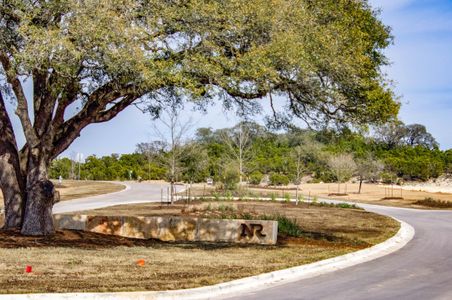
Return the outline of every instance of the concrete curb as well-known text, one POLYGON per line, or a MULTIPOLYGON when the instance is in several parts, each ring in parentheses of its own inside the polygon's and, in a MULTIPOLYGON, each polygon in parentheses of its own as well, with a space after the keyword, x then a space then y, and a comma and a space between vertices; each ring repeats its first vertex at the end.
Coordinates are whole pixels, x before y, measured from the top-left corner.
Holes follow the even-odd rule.
POLYGON ((401 225, 400 229, 396 235, 382 243, 366 249, 340 256, 309 264, 291 268, 258 275, 211 286, 183 290, 165 291, 133 292, 105 293, 76 293, 54 294, 35 294, 13 295, 0 295, 0 300, 7 299, 19 300, 26 299, 34 300, 49 299, 131 299, 153 300, 156 299, 162 300, 167 299, 211 299, 223 296, 229 296, 254 291, 303 279, 310 278, 339 270, 376 259, 395 252, 403 247, 414 237, 415 231, 412 226, 402 221, 398 220, 401 225))

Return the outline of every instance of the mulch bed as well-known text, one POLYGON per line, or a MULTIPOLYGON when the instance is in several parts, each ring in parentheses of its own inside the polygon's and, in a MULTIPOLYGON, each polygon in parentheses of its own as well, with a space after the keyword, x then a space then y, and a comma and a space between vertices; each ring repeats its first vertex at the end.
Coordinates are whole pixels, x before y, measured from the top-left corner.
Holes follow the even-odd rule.
POLYGON ((18 230, 0 230, 0 248, 28 248, 32 247, 36 248, 53 247, 82 248, 80 249, 96 249, 109 248, 121 246, 133 247, 134 246, 149 246, 161 243, 160 241, 152 240, 133 239, 110 235, 105 235, 96 233, 72 230, 57 231, 55 235, 51 236, 22 236, 18 230))

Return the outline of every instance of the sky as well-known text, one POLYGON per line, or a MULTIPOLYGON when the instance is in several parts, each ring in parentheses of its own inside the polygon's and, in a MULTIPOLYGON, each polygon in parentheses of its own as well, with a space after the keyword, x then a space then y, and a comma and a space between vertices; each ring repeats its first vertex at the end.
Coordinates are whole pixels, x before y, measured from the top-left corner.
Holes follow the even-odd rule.
MULTIPOLYGON (((439 143, 442 150, 452 148, 452 136, 450 129, 452 114, 452 0, 370 0, 371 6, 381 9, 381 18, 383 22, 391 27, 395 42, 385 52, 392 64, 384 69, 389 78, 394 81, 396 94, 400 96, 402 106, 399 117, 406 124, 419 123, 425 125, 439 143)), ((134 151, 137 143, 151 141, 157 139, 153 125, 157 123, 133 106, 120 113, 115 119, 107 123, 91 125, 84 129, 80 137, 61 155, 75 158, 78 153, 82 153, 84 157, 93 154, 100 156, 115 153, 130 153, 134 151)), ((221 107, 211 107, 207 114, 195 113, 187 106, 183 116, 190 116, 194 121, 192 128, 203 127, 221 128, 233 125, 239 121, 233 112, 224 112, 221 107)), ((17 140, 24 140, 19 132, 17 140)), ((13 121, 18 128, 18 122, 16 117, 13 121)))
POLYGON ((370 0, 371 4, 382 9, 381 17, 385 24, 391 26, 394 43, 386 52, 392 64, 385 70, 390 78, 395 81, 396 93, 401 96, 402 107, 400 113, 400 119, 407 124, 418 123, 425 125, 440 144, 440 149, 447 149, 452 148, 452 135, 450 130, 452 113, 452 0, 370 0))

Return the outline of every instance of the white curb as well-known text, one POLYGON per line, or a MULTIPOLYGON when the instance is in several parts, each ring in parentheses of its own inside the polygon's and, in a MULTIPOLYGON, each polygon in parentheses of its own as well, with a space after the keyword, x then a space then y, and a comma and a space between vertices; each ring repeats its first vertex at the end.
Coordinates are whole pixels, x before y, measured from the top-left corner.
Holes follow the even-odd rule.
POLYGON ((183 290, 165 291, 131 292, 105 293, 79 293, 45 294, 1 295, 0 300, 7 299, 17 300, 28 299, 32 300, 73 299, 135 299, 146 300, 183 299, 187 300, 192 299, 211 299, 223 296, 249 292, 270 287, 313 277, 332 272, 376 259, 394 252, 402 248, 414 237, 415 231, 412 226, 402 221, 398 220, 401 226, 397 234, 384 242, 366 249, 340 256, 309 264, 282 270, 236 280, 211 286, 183 290))

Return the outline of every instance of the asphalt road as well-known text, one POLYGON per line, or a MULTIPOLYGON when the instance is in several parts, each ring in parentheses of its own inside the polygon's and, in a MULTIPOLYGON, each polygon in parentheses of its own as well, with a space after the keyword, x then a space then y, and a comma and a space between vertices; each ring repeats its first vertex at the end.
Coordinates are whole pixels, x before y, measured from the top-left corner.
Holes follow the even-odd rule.
MULTIPOLYGON (((158 202, 161 198, 161 191, 163 190, 165 199, 167 192, 168 184, 155 184, 130 182, 123 183, 127 186, 125 190, 119 192, 108 194, 60 202, 54 205, 53 209, 53 213, 64 213, 77 211, 94 209, 123 204, 129 204, 151 202, 158 202)), ((176 189, 179 191, 184 187, 176 185, 176 189)))
MULTIPOLYGON (((391 216, 404 221, 413 226, 416 231, 415 237, 409 244, 397 252, 378 259, 349 268, 316 277, 253 292, 237 295, 226 299, 262 300, 293 299, 393 299, 401 300, 406 299, 414 300, 437 299, 452 300, 452 211, 417 210, 367 205, 360 205, 367 210, 391 216)), ((54 213, 59 213, 99 208, 114 205, 160 201, 161 189, 166 190, 167 184, 163 186, 143 183, 127 183, 130 189, 118 193, 68 201, 57 203, 54 207, 54 213)))
POLYGON ((452 211, 428 211, 366 205, 360 205, 368 210, 395 217, 408 223, 414 227, 416 231, 415 236, 411 242, 399 251, 381 258, 349 268, 316 277, 232 297, 226 299, 260 300, 269 299, 273 300, 280 299, 393 299, 400 300, 404 299, 417 300, 437 299, 452 300, 452 211))

